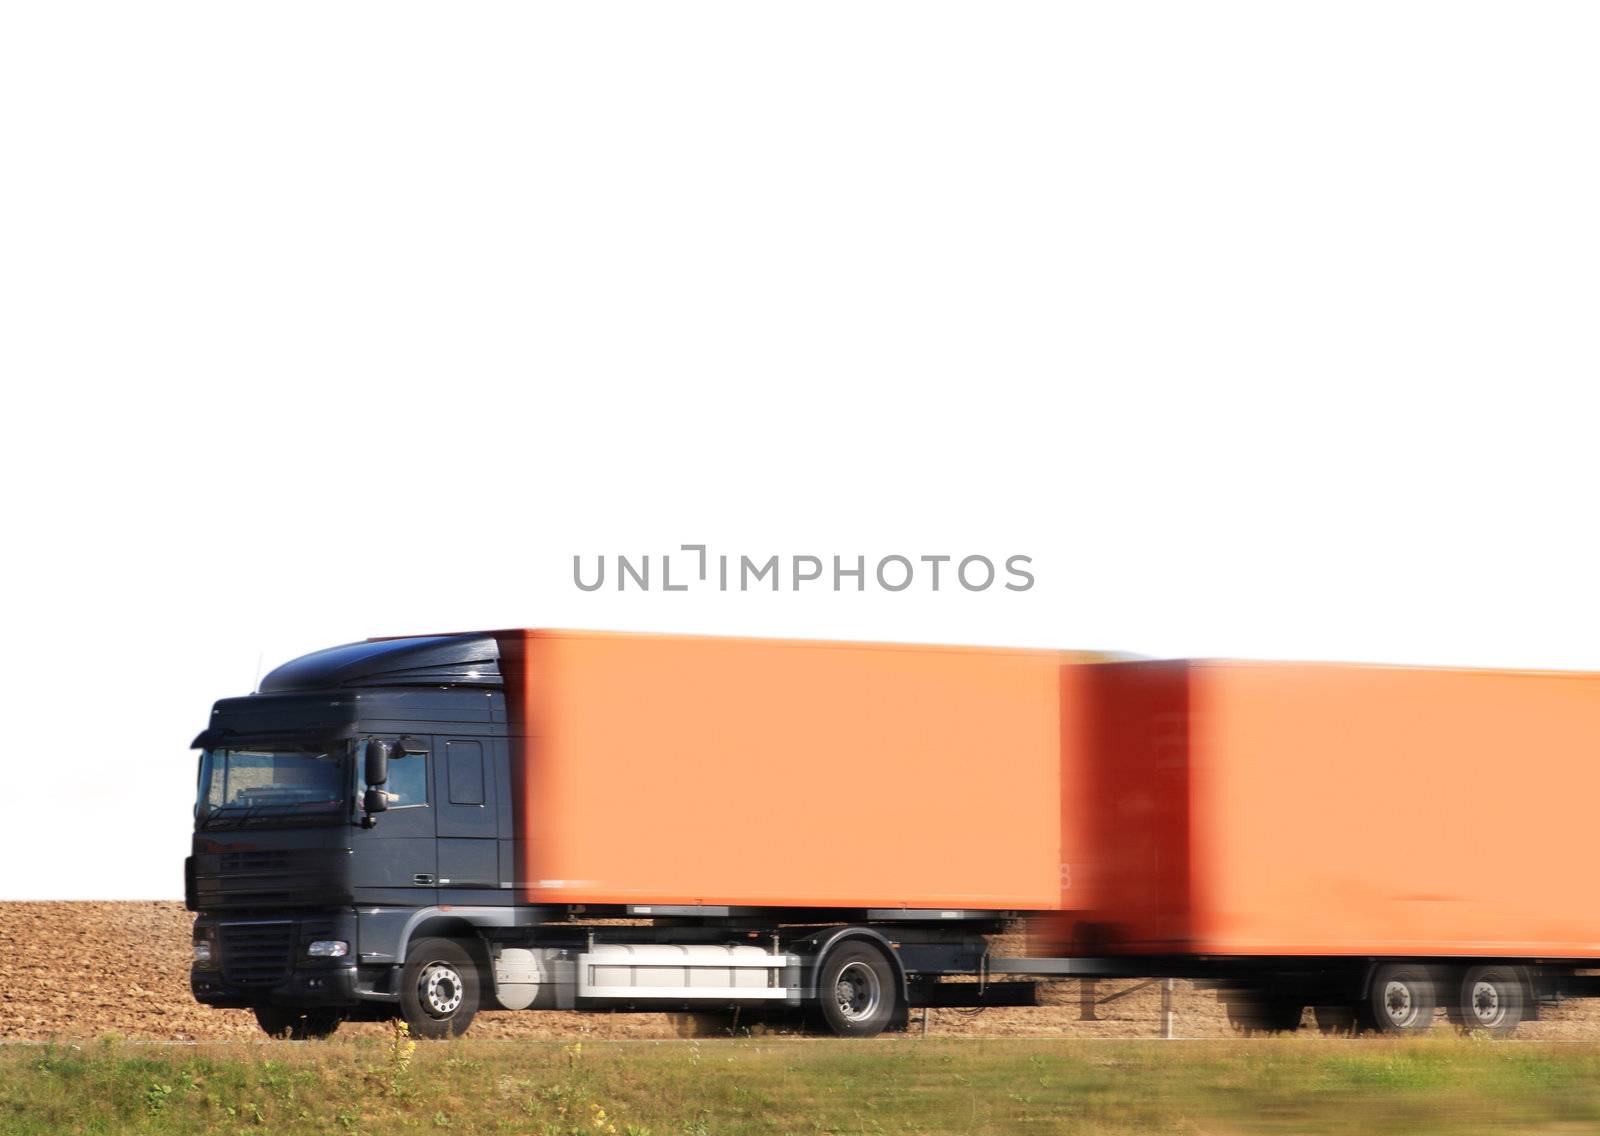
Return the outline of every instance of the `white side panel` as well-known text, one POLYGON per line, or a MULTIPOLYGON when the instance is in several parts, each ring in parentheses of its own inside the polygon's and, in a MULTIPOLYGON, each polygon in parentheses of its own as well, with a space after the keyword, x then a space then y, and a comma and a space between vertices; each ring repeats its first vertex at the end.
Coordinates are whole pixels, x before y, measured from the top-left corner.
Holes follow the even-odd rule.
POLYGON ((577 994, 583 998, 743 1001, 783 1000, 791 993, 783 984, 783 969, 798 962, 789 955, 771 953, 755 945, 598 944, 577 958, 577 994))
POLYGON ((531 950, 516 948, 504 948, 495 959, 494 968, 497 1002, 506 1009, 570 1009, 573 1005, 576 965, 565 950, 553 948, 531 950))

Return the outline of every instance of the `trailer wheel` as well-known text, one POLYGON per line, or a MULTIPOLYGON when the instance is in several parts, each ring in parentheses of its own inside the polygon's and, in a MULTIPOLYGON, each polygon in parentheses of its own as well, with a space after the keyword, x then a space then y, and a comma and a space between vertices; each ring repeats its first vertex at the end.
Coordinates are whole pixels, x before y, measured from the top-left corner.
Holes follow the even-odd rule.
POLYGON ((1528 995, 1517 971, 1502 965, 1471 967, 1464 973, 1450 1018, 1458 1027, 1468 1032, 1482 1032, 1494 1037, 1508 1037, 1515 1031, 1525 1015, 1528 995))
POLYGON ((423 938, 411 944, 401 976, 400 1003, 402 1016, 415 1036, 432 1039, 457 1036, 465 1032, 479 1008, 480 982, 478 964, 465 946, 456 940, 441 938, 423 938))
POLYGON ((340 1010, 326 1008, 300 1009, 270 1006, 254 1008, 254 1014, 259 1026, 270 1037, 297 1040, 323 1039, 332 1035, 345 1018, 340 1010))
POLYGON ((1389 964, 1376 968, 1364 1010, 1364 1025, 1379 1032, 1394 1034, 1418 1034, 1431 1028, 1437 999, 1435 976, 1425 967, 1414 964, 1389 964))
POLYGON ((898 1000, 896 979, 889 961, 878 948, 862 942, 845 942, 827 955, 819 972, 817 991, 819 1013, 824 1025, 839 1037, 872 1037, 883 1031, 894 1016, 898 1000))

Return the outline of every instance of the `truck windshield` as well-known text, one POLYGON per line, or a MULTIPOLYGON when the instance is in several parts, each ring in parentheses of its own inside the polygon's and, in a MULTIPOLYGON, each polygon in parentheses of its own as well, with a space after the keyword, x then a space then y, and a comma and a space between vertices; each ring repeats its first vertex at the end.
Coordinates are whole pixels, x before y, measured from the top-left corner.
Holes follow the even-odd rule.
POLYGON ((196 818, 202 828, 244 823, 256 817, 279 817, 335 813, 342 809, 346 800, 346 763, 338 750, 250 748, 206 749, 201 760, 196 818))

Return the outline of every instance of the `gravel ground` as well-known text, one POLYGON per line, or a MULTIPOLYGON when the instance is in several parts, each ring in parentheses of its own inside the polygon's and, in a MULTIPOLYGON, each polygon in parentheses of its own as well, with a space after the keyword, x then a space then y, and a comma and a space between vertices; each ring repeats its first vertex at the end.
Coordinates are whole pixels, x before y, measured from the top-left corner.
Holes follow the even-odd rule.
MULTIPOLYGON (((31 1039, 117 1037, 174 1040, 221 1040, 261 1036, 249 1012, 212 1009, 195 1004, 188 991, 191 915, 177 902, 0 903, 0 941, 8 946, 0 968, 0 1039, 31 1039)), ((1044 985, 1041 1006, 1027 1009, 991 1009, 975 1015, 956 1010, 933 1011, 928 1031, 935 1036, 999 1037, 1003 1036, 1152 1037, 1159 1033, 1160 992, 1152 986, 1098 1006, 1094 1022, 1081 1020, 1079 983, 1069 981, 1044 985)), ((475 1037, 598 1038, 658 1038, 678 1036, 665 1014, 488 1013, 480 1015, 471 1029, 475 1037)), ((1234 1037, 1213 994, 1180 981, 1174 995, 1176 1033, 1182 1037, 1234 1037)), ((1574 1002, 1547 1012, 1541 1021, 1524 1025, 1519 1037, 1556 1040, 1600 1039, 1600 1002, 1574 1002)), ((1095 992, 1101 998, 1134 985, 1130 982, 1101 980, 1095 992)), ((381 1024, 346 1025, 351 1034, 384 1032, 381 1024)), ((999 949, 1021 952, 1020 942, 1002 942, 999 949)))

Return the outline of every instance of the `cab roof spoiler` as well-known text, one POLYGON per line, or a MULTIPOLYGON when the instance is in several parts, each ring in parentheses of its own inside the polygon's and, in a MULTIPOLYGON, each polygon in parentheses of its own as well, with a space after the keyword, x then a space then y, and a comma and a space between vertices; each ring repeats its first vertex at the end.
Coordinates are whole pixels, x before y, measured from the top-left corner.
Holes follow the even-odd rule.
POLYGON ((317 651, 282 664, 263 677, 257 693, 265 694, 295 693, 377 686, 441 686, 498 687, 503 685, 498 642, 493 635, 460 634, 362 641, 317 651))

